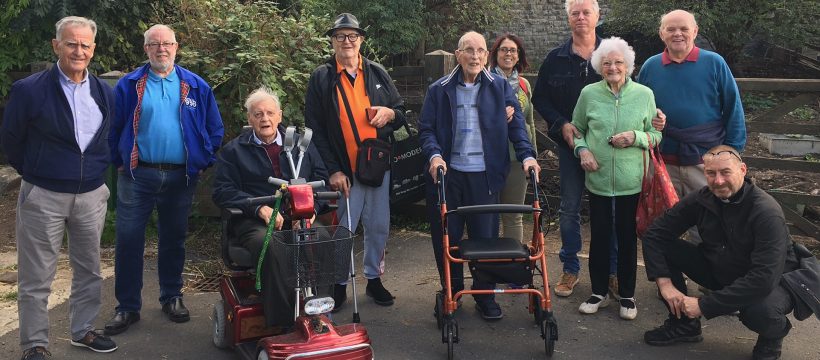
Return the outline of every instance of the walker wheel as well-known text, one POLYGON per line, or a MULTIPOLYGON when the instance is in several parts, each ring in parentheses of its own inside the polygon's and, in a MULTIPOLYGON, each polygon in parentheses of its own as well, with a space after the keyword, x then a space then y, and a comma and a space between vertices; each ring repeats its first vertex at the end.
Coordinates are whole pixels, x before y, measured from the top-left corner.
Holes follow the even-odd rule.
POLYGON ((448 360, 452 360, 454 355, 454 344, 458 342, 458 326, 455 320, 449 319, 445 323, 443 331, 443 339, 447 346, 447 350, 448 360))
POLYGON ((545 342, 545 349, 547 358, 551 358, 554 352, 555 347, 555 343, 557 339, 557 325, 555 322, 548 320, 543 320, 541 328, 542 332, 542 336, 545 342))

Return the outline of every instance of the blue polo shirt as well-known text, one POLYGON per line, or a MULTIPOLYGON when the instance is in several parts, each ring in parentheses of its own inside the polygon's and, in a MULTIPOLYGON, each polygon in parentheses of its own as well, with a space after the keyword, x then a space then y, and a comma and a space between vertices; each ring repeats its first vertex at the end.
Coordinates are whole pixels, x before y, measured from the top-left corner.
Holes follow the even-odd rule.
POLYGON ((149 71, 144 95, 142 100, 139 126, 137 140, 140 161, 154 163, 185 164, 185 150, 180 119, 180 82, 175 69, 165 79, 149 71))

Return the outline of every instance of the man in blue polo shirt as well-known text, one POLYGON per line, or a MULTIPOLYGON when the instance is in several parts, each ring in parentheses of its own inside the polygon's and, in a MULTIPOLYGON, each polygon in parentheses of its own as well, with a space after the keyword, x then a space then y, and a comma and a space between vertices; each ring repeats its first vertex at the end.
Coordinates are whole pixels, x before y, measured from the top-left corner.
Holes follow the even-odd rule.
POLYGON ((158 216, 158 270, 160 290, 159 299, 163 311, 172 322, 187 322, 191 316, 182 301, 182 273, 185 257, 185 241, 192 200, 199 174, 214 163, 216 150, 220 147, 224 131, 220 114, 210 86, 201 77, 173 63, 178 46, 173 30, 166 25, 154 25, 144 33, 144 49, 149 58, 149 63, 123 77, 116 86, 116 111, 109 138, 113 155, 113 164, 119 168, 117 203, 116 234, 115 293, 118 303, 114 317, 106 324, 105 331, 108 335, 121 333, 140 319, 145 226, 155 206, 158 216))
MULTIPOLYGON (((719 54, 696 47, 694 41, 699 30, 693 14, 682 10, 674 10, 664 15, 661 19, 659 34, 667 47, 663 52, 648 59, 641 68, 637 81, 651 88, 654 92, 657 106, 668 116, 661 149, 668 171, 676 190, 681 198, 706 186, 706 179, 704 175, 702 156, 708 149, 723 144, 742 152, 746 142, 745 118, 736 82, 725 60, 719 54)), ((690 230, 690 240, 698 241, 697 233, 690 230)))

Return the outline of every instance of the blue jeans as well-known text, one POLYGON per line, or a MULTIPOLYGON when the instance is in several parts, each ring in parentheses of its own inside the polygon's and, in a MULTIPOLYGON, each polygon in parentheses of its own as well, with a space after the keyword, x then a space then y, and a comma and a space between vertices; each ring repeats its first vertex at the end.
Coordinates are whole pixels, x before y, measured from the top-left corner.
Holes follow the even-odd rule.
MULTIPOLYGON (((580 216, 581 202, 585 186, 585 174, 583 169, 580 165, 580 161, 571 150, 562 146, 558 146, 560 178, 560 192, 559 225, 562 243, 562 247, 559 253, 559 258, 563 264, 563 272, 577 274, 580 270, 580 263, 577 254, 582 248, 580 216)), ((610 274, 617 274, 617 259, 618 255, 617 238, 614 232, 610 244, 610 274)))
POLYGON ((182 297, 181 290, 183 285, 182 274, 185 258, 185 242, 193 195, 197 183, 196 179, 187 179, 185 168, 168 171, 145 167, 137 167, 133 172, 134 178, 122 173, 118 176, 116 223, 115 294, 118 301, 117 311, 141 311, 141 292, 143 285, 143 263, 146 225, 155 206, 158 214, 158 273, 160 289, 159 303, 164 304, 176 297, 182 297))

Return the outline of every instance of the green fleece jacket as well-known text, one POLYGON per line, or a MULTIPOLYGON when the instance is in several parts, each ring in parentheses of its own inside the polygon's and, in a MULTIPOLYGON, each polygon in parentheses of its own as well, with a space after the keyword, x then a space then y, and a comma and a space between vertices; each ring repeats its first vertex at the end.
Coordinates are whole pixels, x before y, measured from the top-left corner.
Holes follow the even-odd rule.
POLYGON ((575 154, 578 155, 581 148, 586 148, 590 150, 598 163, 599 169, 593 172, 586 172, 585 184, 589 192, 603 196, 613 196, 632 195, 640 192, 644 170, 644 157, 650 138, 652 144, 658 144, 663 135, 652 127, 651 120, 656 114, 656 107, 653 93, 648 87, 629 80, 621 88, 619 98, 610 91, 605 80, 583 87, 573 114, 572 123, 582 134, 582 138, 575 141, 575 154), (612 147, 609 143, 609 138, 619 133, 632 130, 635 134, 635 143, 630 147, 620 149, 612 147))

